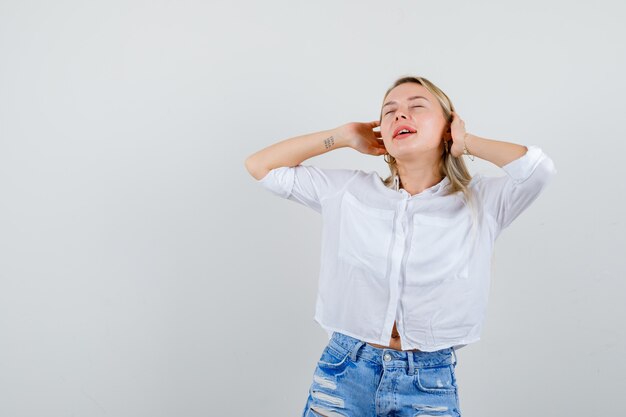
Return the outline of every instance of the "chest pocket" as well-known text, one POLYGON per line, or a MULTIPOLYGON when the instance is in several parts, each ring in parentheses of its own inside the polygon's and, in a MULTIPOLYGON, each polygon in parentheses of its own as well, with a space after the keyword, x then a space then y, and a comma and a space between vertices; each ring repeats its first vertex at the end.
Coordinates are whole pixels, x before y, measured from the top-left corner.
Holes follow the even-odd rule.
POLYGON ((408 285, 421 287, 428 286, 434 286, 448 279, 457 278, 467 278, 468 274, 469 246, 465 238, 470 228, 470 220, 466 215, 455 218, 436 217, 428 215, 415 213, 413 217, 411 244, 406 268, 406 281, 408 285))
POLYGON ((355 266, 366 270, 382 280, 385 276, 387 267, 387 261, 392 238, 393 221, 395 212, 391 210, 370 207, 364 204, 351 194, 346 192, 343 197, 341 204, 341 210, 338 255, 341 260, 355 266))

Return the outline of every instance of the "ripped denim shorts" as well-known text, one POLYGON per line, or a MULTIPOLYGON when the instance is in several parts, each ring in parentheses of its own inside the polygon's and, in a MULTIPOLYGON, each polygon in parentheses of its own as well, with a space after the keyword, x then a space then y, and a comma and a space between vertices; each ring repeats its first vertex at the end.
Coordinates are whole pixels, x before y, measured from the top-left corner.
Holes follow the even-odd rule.
POLYGON ((401 416, 411 417, 428 416, 442 416, 461 417, 455 374, 456 355, 452 347, 433 352, 413 351, 404 351, 377 348, 357 339, 339 332, 334 332, 317 363, 307 401, 303 413, 303 417, 364 417, 401 416))

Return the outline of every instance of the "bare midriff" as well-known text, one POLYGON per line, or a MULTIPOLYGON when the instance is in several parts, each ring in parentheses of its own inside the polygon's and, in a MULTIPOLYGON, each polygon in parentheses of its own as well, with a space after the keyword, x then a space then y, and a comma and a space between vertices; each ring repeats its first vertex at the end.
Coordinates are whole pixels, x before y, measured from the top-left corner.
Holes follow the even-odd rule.
MULTIPOLYGON (((381 348, 381 349, 385 348, 397 350, 402 350, 401 347, 401 340, 397 330, 396 323, 395 321, 393 326, 391 338, 388 346, 386 346, 370 343, 366 343, 377 348, 381 348)), ((412 351, 419 351, 419 349, 412 349, 412 351)))

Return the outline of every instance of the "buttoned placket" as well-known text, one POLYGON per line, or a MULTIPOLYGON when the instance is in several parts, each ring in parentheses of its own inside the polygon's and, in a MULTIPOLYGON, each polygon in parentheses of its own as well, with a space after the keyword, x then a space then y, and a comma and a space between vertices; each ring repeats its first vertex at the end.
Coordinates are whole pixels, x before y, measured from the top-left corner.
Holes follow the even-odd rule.
POLYGON ((409 223, 408 208, 409 200, 413 198, 405 189, 400 190, 403 197, 399 208, 400 212, 402 238, 401 240, 403 249, 398 274, 398 286, 396 312, 397 327, 400 338, 401 344, 407 340, 404 330, 404 311, 402 303, 405 275, 406 275, 405 268, 406 260, 408 257, 408 251, 410 250, 411 228, 409 223))
MULTIPOLYGON (((401 346, 407 339, 404 330, 402 298, 403 294, 404 282, 406 278, 406 263, 410 248, 413 230, 412 223, 409 218, 408 211, 409 201, 417 199, 426 198, 438 190, 443 183, 439 183, 439 187, 432 187, 419 194, 412 195, 404 189, 399 189, 399 175, 394 175, 394 189, 401 194, 401 199, 397 204, 394 218, 393 239, 390 255, 391 266, 388 273, 388 279, 390 287, 390 304, 388 308, 382 335, 382 339, 386 342, 391 336, 394 321, 397 321, 397 327, 401 342, 401 346)), ((400 347, 404 349, 405 345, 400 347)))
MULTIPOLYGON (((398 191, 402 194, 402 198, 397 204, 394 219, 394 226, 392 247, 391 252, 391 266, 389 272, 390 304, 388 308, 382 336, 383 340, 388 341, 391 336, 394 321, 399 317, 401 292, 403 286, 402 277, 403 276, 402 269, 403 260, 406 255, 407 247, 408 225, 407 210, 410 194, 403 189, 398 191)), ((400 336, 401 343, 405 338, 403 326, 398 322, 398 332, 400 336)))

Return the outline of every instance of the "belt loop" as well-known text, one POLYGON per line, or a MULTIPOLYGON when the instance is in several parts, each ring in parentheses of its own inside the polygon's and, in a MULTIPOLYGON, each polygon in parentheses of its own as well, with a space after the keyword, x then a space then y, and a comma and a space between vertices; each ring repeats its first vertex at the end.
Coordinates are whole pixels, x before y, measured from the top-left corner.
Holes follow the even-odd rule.
POLYGON ((356 343, 351 352, 351 359, 354 361, 358 360, 357 359, 357 353, 360 348, 365 344, 363 341, 358 341, 360 342, 356 343))
POLYGON ((453 347, 451 348, 454 359, 454 363, 452 364, 456 365, 457 363, 457 358, 455 350, 455 348, 453 347))
POLYGON ((414 373, 414 364, 413 360, 414 360, 413 356, 413 352, 409 350, 408 352, 407 350, 407 357, 408 363, 409 375, 413 375, 414 373))

